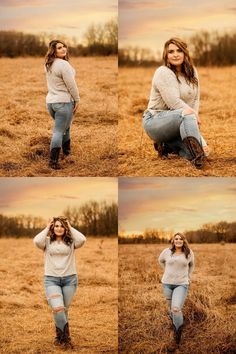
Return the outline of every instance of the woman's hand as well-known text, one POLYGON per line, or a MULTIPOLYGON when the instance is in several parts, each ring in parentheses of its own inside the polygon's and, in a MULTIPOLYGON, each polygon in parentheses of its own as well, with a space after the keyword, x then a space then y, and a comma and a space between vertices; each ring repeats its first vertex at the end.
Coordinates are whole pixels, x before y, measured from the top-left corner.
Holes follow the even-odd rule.
POLYGON ((79 106, 79 103, 77 102, 75 102, 74 109, 73 108, 73 113, 77 113, 76 112, 79 106))
POLYGON ((50 218, 48 221, 47 228, 50 229, 50 228, 53 223, 53 218, 50 218))
POLYGON ((70 229, 71 227, 71 225, 68 219, 66 220, 69 227, 70 229))
POLYGON ((201 125, 202 121, 201 123, 201 117, 200 119, 199 114, 197 120, 198 125, 201 125))

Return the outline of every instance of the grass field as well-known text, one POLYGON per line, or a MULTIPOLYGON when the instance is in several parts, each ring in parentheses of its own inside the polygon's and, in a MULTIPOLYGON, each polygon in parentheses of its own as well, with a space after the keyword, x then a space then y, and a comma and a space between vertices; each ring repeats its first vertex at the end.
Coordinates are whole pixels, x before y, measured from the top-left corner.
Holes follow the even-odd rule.
MULTIPOLYGON (((54 348, 53 341, 55 334, 52 314, 44 294, 43 281, 43 252, 34 246, 31 239, 0 239, 1 258, 0 263, 1 302, 0 311, 1 326, 0 337, 0 352, 12 354, 39 354, 62 353, 66 350, 54 348)), ((75 348, 65 352, 82 353, 117 353, 117 300, 118 296, 117 283, 117 239, 106 238, 102 239, 88 238, 86 244, 76 251, 79 286, 69 311, 71 334, 75 348)))
MULTIPOLYGON (((232 354, 236 352, 236 277, 234 256, 236 251, 236 244, 216 245, 205 244, 195 245, 191 246, 195 254, 196 264, 190 289, 184 308, 185 326, 183 334, 182 343, 176 353, 187 354, 232 354)), ((157 257, 167 245, 119 245, 119 353, 137 354, 142 353, 167 353, 172 331, 170 322, 167 316, 167 306, 162 294, 160 280, 162 272, 157 264, 157 257)))
POLYGON ((117 176, 117 150, 116 146, 117 126, 117 112, 118 108, 117 95, 117 57, 94 57, 92 58, 71 58, 71 64, 76 70, 76 80, 80 89, 81 103, 72 123, 72 152, 71 156, 62 161, 62 170, 55 171, 48 167, 49 147, 53 125, 53 121, 46 110, 45 99, 47 92, 45 75, 43 70, 44 58, 20 58, 14 59, 0 58, 1 74, 0 92, 1 96, 0 107, 1 115, 0 142, 1 146, 0 167, 0 176, 117 176))
POLYGON ((225 68, 199 68, 199 74, 201 90, 200 115, 202 122, 201 131, 209 146, 210 151, 209 162, 205 169, 200 171, 195 169, 190 162, 174 155, 170 155, 170 159, 166 160, 162 160, 158 157, 151 140, 142 129, 142 115, 147 106, 149 96, 151 87, 151 81, 156 68, 119 68, 119 145, 119 175, 128 176, 236 176, 236 160, 235 147, 236 127, 235 120, 236 110, 235 106, 236 96, 235 84, 236 78, 236 67, 227 67, 225 68))

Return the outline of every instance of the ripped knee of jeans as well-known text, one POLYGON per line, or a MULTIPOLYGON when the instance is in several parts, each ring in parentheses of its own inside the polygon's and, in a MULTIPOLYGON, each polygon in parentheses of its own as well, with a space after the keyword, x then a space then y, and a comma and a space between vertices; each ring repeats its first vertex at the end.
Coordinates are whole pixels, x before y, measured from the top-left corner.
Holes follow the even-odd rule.
POLYGON ((60 294, 54 293, 56 294, 52 294, 48 296, 48 300, 51 299, 57 298, 63 296, 60 294))
POLYGON ((171 311, 173 314, 177 314, 182 312, 180 308, 176 307, 173 307, 171 310, 171 311))
POLYGON ((53 313, 56 313, 65 312, 65 310, 64 306, 56 306, 58 307, 54 307, 52 310, 53 313))

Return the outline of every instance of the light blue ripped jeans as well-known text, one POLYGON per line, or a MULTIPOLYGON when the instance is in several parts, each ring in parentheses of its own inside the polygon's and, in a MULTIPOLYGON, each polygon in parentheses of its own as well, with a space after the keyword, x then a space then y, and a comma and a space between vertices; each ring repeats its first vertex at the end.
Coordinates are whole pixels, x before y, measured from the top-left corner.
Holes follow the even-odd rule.
POLYGON ((153 115, 149 111, 145 111, 143 115, 143 125, 144 129, 148 135, 154 142, 163 143, 167 143, 168 146, 174 150, 177 150, 179 155, 191 161, 192 157, 186 146, 182 142, 184 138, 191 136, 196 138, 202 146, 203 141, 198 127, 197 118, 194 114, 190 114, 182 116, 183 109, 173 110, 174 111, 169 110, 158 112, 153 115))
POLYGON ((177 331, 182 324, 183 326, 183 319, 182 308, 186 299, 188 291, 189 286, 188 284, 180 285, 166 284, 162 284, 163 288, 163 292, 166 299, 168 303, 170 316, 177 331))
POLYGON ((73 275, 61 277, 47 276, 46 274, 44 277, 44 286, 47 299, 50 306, 52 310, 56 327, 60 328, 63 332, 65 324, 68 322, 68 308, 71 303, 73 297, 77 288, 78 284, 77 275, 73 273, 73 275))
POLYGON ((54 120, 54 126, 52 138, 50 146, 50 151, 54 148, 58 148, 60 147, 69 140, 70 140, 70 128, 73 116, 73 111, 75 103, 73 102, 69 102, 67 103, 51 103, 47 104, 47 107, 49 112, 51 116, 54 120))

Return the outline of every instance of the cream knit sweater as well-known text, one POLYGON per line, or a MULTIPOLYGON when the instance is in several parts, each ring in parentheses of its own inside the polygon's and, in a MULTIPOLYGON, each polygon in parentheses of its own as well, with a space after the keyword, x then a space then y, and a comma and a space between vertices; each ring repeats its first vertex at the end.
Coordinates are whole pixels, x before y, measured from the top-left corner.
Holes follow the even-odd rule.
POLYGON ((46 97, 46 103, 67 103, 72 101, 79 102, 80 98, 79 93, 75 79, 75 71, 68 61, 58 58, 56 58, 53 63, 49 71, 47 71, 45 67, 46 77, 47 81, 48 93, 46 97))
POLYGON ((165 248, 161 253, 158 259, 159 263, 164 270, 164 273, 161 281, 165 284, 171 284, 178 285, 189 284, 193 270, 194 266, 194 255, 191 249, 190 253, 187 259, 184 253, 178 254, 173 254, 169 248, 165 248))
MULTIPOLYGON (((199 83, 197 87, 187 83, 183 75, 180 75, 179 78, 180 82, 178 82, 175 74, 172 70, 165 66, 160 66, 156 71, 153 78, 149 102, 148 105, 148 109, 153 115, 156 112, 166 110, 175 110, 179 109, 192 108, 198 116, 199 106, 199 83)), ((195 72, 197 79, 198 77, 196 69, 195 68, 195 72)))
POLYGON ((85 243, 86 239, 84 235, 72 227, 70 228, 73 240, 72 245, 68 246, 63 242, 54 241, 50 243, 50 239, 48 236, 48 232, 49 230, 47 226, 44 230, 34 237, 33 241, 35 245, 39 248, 44 251, 45 259, 45 270, 44 275, 59 277, 77 274, 75 262, 75 249, 81 247, 85 243))

